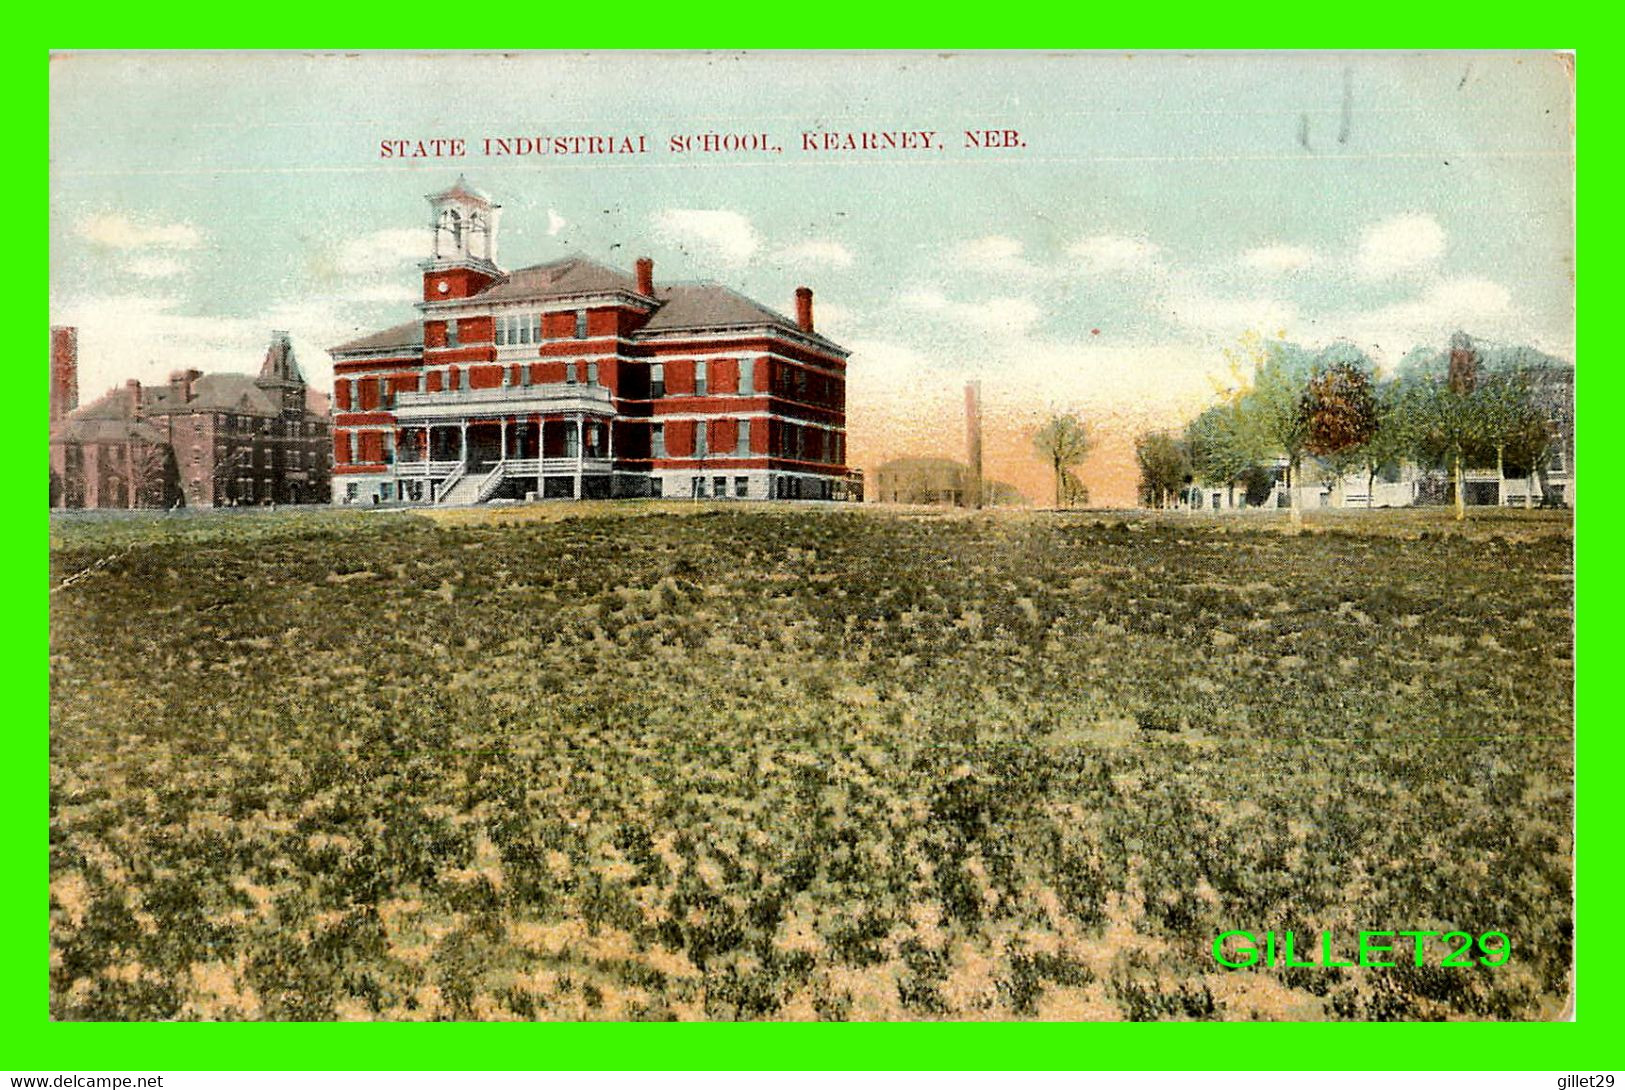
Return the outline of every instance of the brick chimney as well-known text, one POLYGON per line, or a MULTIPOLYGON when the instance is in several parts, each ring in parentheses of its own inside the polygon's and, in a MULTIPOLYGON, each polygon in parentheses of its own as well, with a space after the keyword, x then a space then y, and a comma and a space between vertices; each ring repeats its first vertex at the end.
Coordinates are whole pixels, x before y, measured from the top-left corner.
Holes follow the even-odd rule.
POLYGON ((811 289, 806 287, 798 287, 795 292, 797 326, 805 333, 812 333, 814 329, 813 318, 813 293, 811 289))
POLYGON ((190 402, 193 398, 193 388, 195 380, 201 376, 201 372, 194 369, 187 369, 172 372, 169 376, 169 383, 173 392, 172 396, 176 404, 183 405, 190 402))
POLYGON ((130 408, 130 413, 133 418, 139 419, 142 413, 141 390, 141 384, 137 379, 127 379, 125 385, 127 398, 130 408))
POLYGON ((653 272, 653 262, 651 258, 641 257, 635 261, 636 285, 638 293, 645 296, 653 297, 654 293, 653 272))
POLYGON ((50 399, 50 419, 54 421, 71 412, 78 407, 77 372, 77 329, 70 326, 53 326, 50 330, 50 368, 51 376, 50 399))

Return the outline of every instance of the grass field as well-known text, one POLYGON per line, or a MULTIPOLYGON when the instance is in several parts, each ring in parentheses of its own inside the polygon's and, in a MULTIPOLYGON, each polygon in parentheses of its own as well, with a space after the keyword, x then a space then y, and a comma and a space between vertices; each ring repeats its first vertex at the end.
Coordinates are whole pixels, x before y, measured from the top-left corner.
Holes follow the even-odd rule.
POLYGON ((1461 530, 1442 512, 1338 512, 1293 535, 1280 518, 1095 513, 982 515, 630 503, 421 514, 323 511, 61 520, 52 530, 52 593, 51 1006, 56 1019, 1554 1018, 1565 1009, 1572 951, 1572 525, 1566 513, 1481 511, 1461 530), (1515 952, 1502 968, 1221 969, 1209 951, 1217 931, 1503 930, 1515 952))

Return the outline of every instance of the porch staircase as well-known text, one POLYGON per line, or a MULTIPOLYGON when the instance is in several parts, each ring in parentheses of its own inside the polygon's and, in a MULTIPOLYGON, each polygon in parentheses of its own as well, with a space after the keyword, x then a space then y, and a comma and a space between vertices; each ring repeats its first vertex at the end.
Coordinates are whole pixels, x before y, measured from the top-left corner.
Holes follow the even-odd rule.
POLYGON ((479 503, 478 495, 485 481, 485 474, 458 473, 453 475, 440 490, 435 503, 440 506, 459 506, 479 503))
POLYGON ((438 506, 461 506, 481 504, 490 498, 503 483, 507 469, 506 463, 499 462, 487 472, 465 472, 453 473, 442 486, 437 501, 438 506))

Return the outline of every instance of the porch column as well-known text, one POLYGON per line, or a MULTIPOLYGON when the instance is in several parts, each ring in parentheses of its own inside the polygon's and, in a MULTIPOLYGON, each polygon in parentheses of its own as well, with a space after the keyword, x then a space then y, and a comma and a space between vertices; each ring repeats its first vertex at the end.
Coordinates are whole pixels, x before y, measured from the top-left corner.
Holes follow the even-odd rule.
POLYGON ((538 500, 545 498, 543 465, 545 457, 545 436, 546 416, 539 413, 536 420, 537 432, 537 460, 538 464, 536 486, 536 492, 538 500))
POLYGON ((578 414, 575 420, 575 425, 577 433, 577 448, 574 481, 574 498, 578 500, 582 499, 582 490, 584 467, 584 424, 582 415, 578 414))
POLYGON ((507 434, 509 421, 505 418, 499 419, 499 462, 506 461, 507 455, 507 434))
POLYGON ((460 463, 466 468, 468 461, 467 432, 467 421, 465 419, 459 422, 460 449, 459 458, 460 463))

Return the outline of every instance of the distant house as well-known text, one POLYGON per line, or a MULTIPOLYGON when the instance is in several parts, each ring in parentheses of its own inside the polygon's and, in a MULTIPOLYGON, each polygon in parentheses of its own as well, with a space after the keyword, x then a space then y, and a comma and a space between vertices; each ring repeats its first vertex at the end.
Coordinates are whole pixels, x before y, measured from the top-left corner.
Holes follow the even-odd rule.
POLYGON ((63 409, 67 390, 76 390, 76 375, 70 382, 53 334, 53 417, 50 439, 52 505, 71 508, 209 507, 254 503, 325 503, 330 495, 331 439, 325 396, 310 390, 301 374, 287 332, 276 331, 258 375, 231 373, 205 374, 193 368, 172 372, 166 385, 144 386, 134 378, 84 407, 63 409))
MULTIPOLYGON (((1574 402, 1575 370, 1570 366, 1533 365, 1516 369, 1549 421, 1552 442, 1536 465, 1496 464, 1492 451, 1480 450, 1463 470, 1465 506, 1572 507, 1576 506, 1574 402)), ((1262 505, 1285 508, 1291 505, 1294 490, 1300 508, 1334 507, 1377 508, 1454 504, 1455 483, 1447 469, 1404 462, 1381 467, 1373 480, 1362 467, 1337 480, 1324 473, 1312 457, 1305 456, 1293 488, 1286 487, 1287 460, 1284 454, 1262 468, 1275 480, 1262 505)), ((1249 506, 1244 489, 1198 483, 1186 493, 1193 506, 1214 510, 1249 506)))
MULTIPOLYGON (((971 494, 971 471, 965 464, 946 458, 922 457, 896 459, 883 464, 876 471, 871 497, 875 502, 921 505, 965 506, 971 494)), ((1011 485, 1000 481, 983 480, 983 503, 987 506, 1014 506, 1027 504, 1027 498, 1011 485)))

